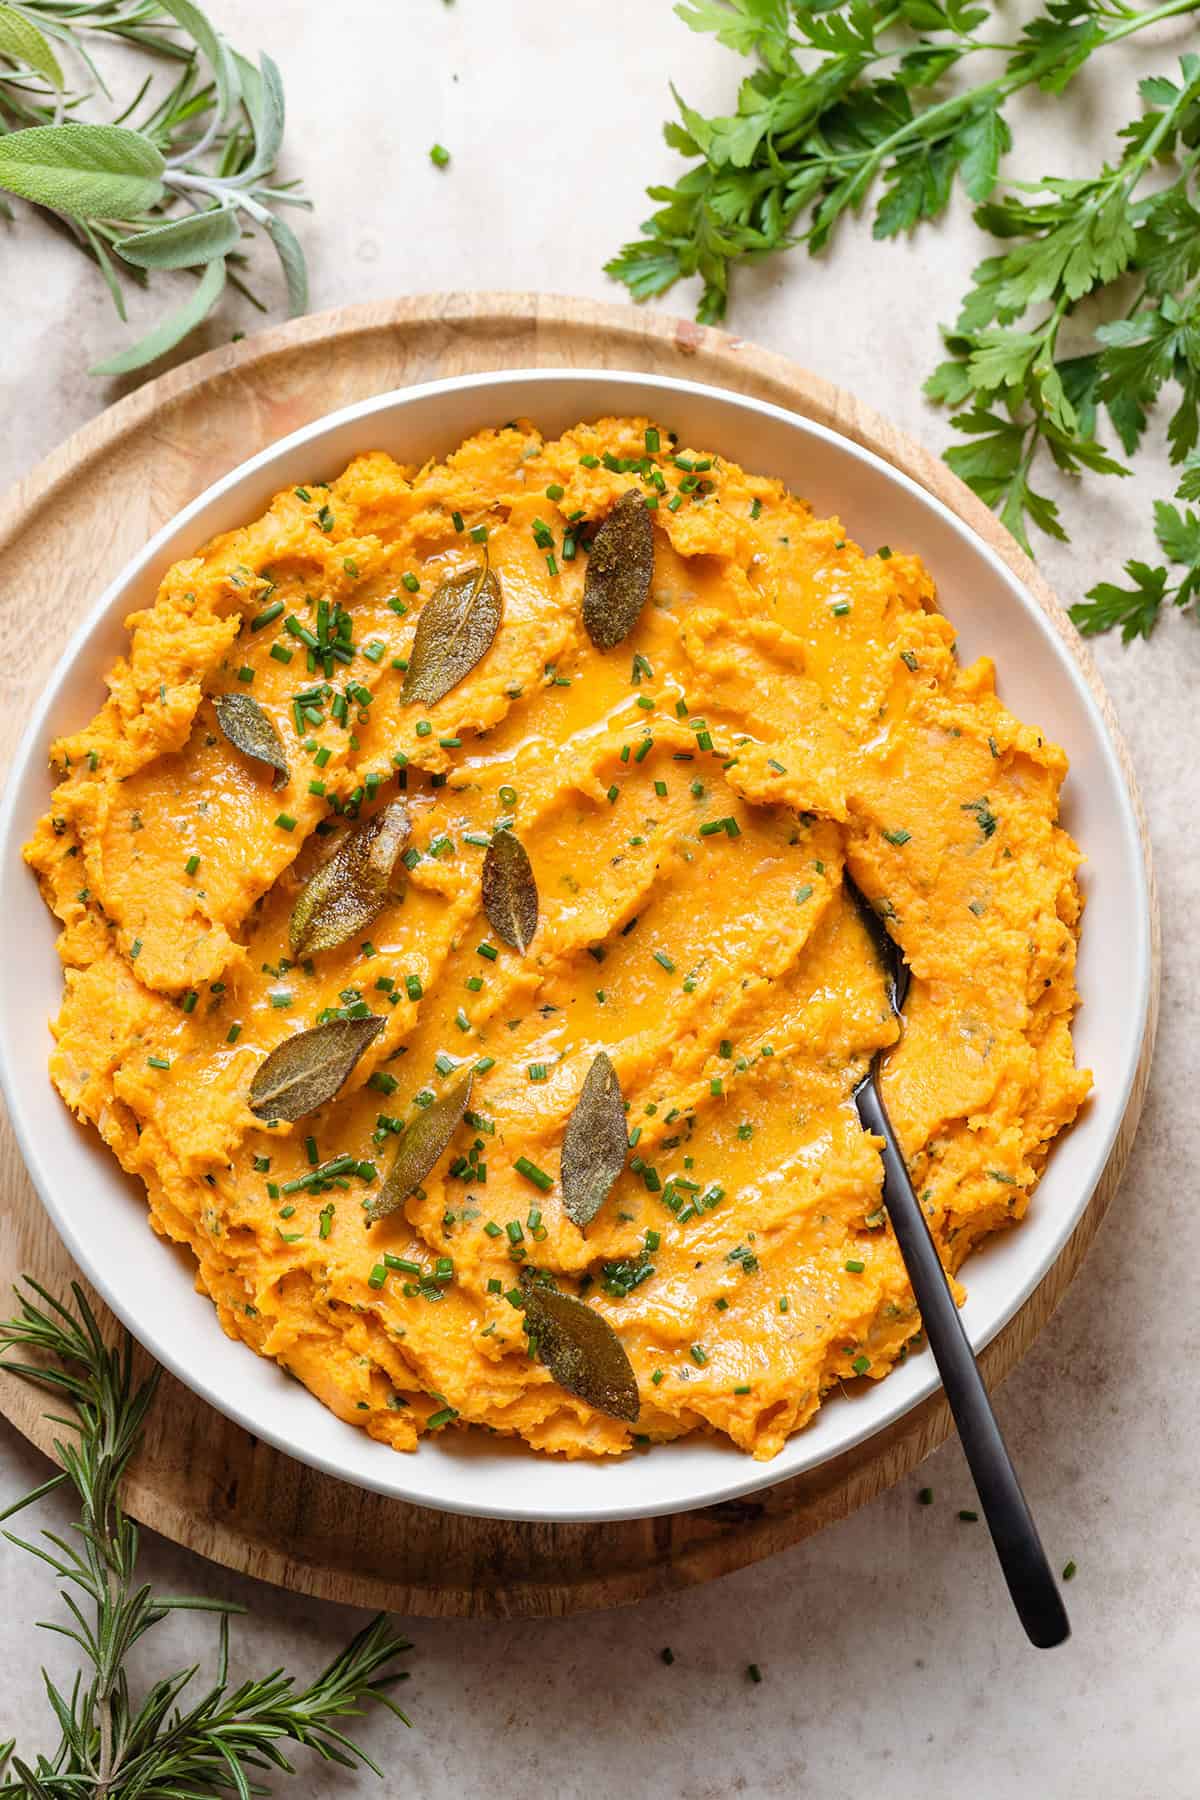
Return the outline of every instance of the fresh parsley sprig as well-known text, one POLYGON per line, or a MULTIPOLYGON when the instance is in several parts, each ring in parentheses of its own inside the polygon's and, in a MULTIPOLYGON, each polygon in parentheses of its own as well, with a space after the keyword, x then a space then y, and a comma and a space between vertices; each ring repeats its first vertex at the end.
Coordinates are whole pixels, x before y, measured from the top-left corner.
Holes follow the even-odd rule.
MULTIPOLYGON (((1175 399, 1166 434, 1173 460, 1181 463, 1195 450, 1200 426, 1200 216, 1190 196, 1200 156, 1200 56, 1184 56, 1179 83, 1158 76, 1140 86, 1146 110, 1122 131, 1123 154, 1088 180, 1044 178, 980 207, 978 223, 1012 246, 979 264, 956 326, 944 335, 951 354, 925 385, 930 397, 969 408, 952 421, 970 440, 947 451, 948 463, 991 505, 1028 550, 1027 519, 1056 539, 1067 537, 1055 504, 1031 485, 1035 460, 1047 456, 1062 470, 1124 475, 1129 469, 1103 451, 1095 433, 1102 408, 1127 457, 1135 454, 1147 425, 1149 410, 1168 387, 1175 399), (1058 353, 1061 329, 1083 299, 1130 278, 1134 283, 1124 319, 1091 327, 1089 346, 1067 357, 1058 353), (1161 186, 1161 168, 1173 158, 1178 179, 1161 186), (1159 185, 1143 196, 1141 186, 1151 173, 1159 185)), ((1166 572, 1158 582, 1137 578, 1141 599, 1136 609, 1114 620, 1108 584, 1072 610, 1084 630, 1102 630, 1119 621, 1131 637, 1148 631, 1167 592, 1166 572)), ((1159 504, 1160 540, 1170 556, 1183 542, 1171 523, 1175 508, 1159 504)), ((1196 586, 1184 582, 1177 604, 1188 605, 1196 586)))
POLYGON ((761 63, 740 86, 736 114, 706 119, 676 94, 680 120, 663 127, 668 145, 700 162, 673 187, 647 190, 663 206, 605 268, 641 299, 663 294, 681 278, 699 274, 704 284, 696 316, 710 323, 725 315, 731 266, 799 242, 815 253, 827 245, 840 219, 861 207, 878 179, 884 184, 874 218, 874 236, 888 238, 945 212, 956 177, 973 200, 986 202, 996 185, 1001 158, 1012 146, 1003 106, 1016 91, 1031 85, 1059 93, 1089 57, 1160 20, 1200 9, 1200 0, 1176 0, 1142 11, 1115 0, 1053 0, 1012 42, 981 35, 992 8, 964 0, 757 0, 681 0, 675 10, 686 25, 761 63), (1006 60, 1002 75, 946 97, 938 85, 978 54, 1000 52, 1006 60))
MULTIPOLYGON (((255 66, 224 40, 192 0, 25 0, 18 6, 0 3, 0 189, 45 209, 98 265, 122 320, 126 315, 123 281, 145 282, 153 271, 196 270, 196 284, 182 305, 139 342, 96 366, 96 375, 123 375, 158 358, 185 337, 216 306, 227 281, 265 311, 243 277, 249 261, 244 242, 256 232, 266 234, 282 265, 292 314, 308 310, 308 285, 303 249, 280 209, 311 205, 296 186, 274 179, 286 121, 279 69, 265 54, 255 66), (116 40, 132 47, 152 64, 135 95, 111 122, 83 119, 90 102, 113 100, 91 49, 116 40), (178 71, 164 92, 155 88, 155 65, 178 71)), ((0 193, 0 216, 15 216, 0 193)))
MULTIPOLYGON (((1180 509, 1167 502, 1157 501, 1154 510, 1156 539, 1168 562, 1182 567, 1184 573, 1173 581, 1169 569, 1133 559, 1124 565, 1130 586, 1124 587, 1106 581, 1090 589, 1086 600, 1069 609, 1080 630, 1093 634, 1119 628, 1124 641, 1149 636, 1163 609, 1169 605, 1200 612, 1200 514, 1180 509)), ((1194 477, 1181 482, 1179 493, 1200 499, 1200 466, 1193 461, 1194 477)))
POLYGON ((294 1774, 285 1746, 303 1745, 327 1762, 380 1769, 337 1725, 377 1701, 409 1723, 386 1689, 405 1675, 388 1667, 410 1645, 377 1616, 307 1687, 281 1669, 230 1688, 228 1678, 229 1616, 245 1609, 227 1602, 159 1596, 137 1580, 138 1530, 120 1506, 121 1481, 140 1441, 159 1373, 136 1382, 130 1340, 110 1349, 80 1287, 73 1285, 73 1311, 30 1280, 27 1293, 18 1289, 19 1315, 0 1325, 0 1349, 32 1352, 36 1361, 5 1361, 5 1368, 49 1390, 73 1409, 73 1418, 52 1417, 77 1435, 54 1445, 62 1471, 0 1514, 4 1519, 64 1484, 73 1486, 81 1509, 72 1540, 43 1531, 44 1547, 5 1533, 5 1537, 56 1571, 69 1620, 45 1626, 73 1640, 88 1667, 65 1693, 42 1673, 60 1739, 53 1751, 30 1758, 17 1754, 14 1740, 0 1746, 0 1800, 166 1800, 166 1796, 249 1795, 266 1792, 255 1776, 270 1769, 294 1774), (204 1609, 220 1614, 215 1682, 201 1697, 184 1700, 198 1670, 184 1669, 154 1681, 139 1701, 131 1690, 126 1665, 131 1648, 174 1610, 204 1609))
MULTIPOLYGON (((1160 394, 1175 397, 1167 434, 1173 459, 1184 464, 1196 449, 1200 427, 1200 224, 1195 188, 1200 151, 1200 56, 1184 55, 1179 80, 1161 77, 1142 83, 1143 112, 1120 133, 1121 154, 1089 180, 1001 181, 1012 140, 1003 107, 1024 86, 1059 93, 1091 57, 1163 19, 1200 11, 1200 0, 1137 9, 1121 0, 1050 0, 1013 40, 996 41, 988 4, 951 0, 683 0, 675 9, 687 25, 758 61, 731 116, 704 118, 676 95, 681 120, 665 126, 666 142, 697 162, 674 186, 648 190, 660 208, 607 268, 640 301, 665 292, 684 276, 701 276, 700 319, 723 317, 734 265, 795 244, 822 251, 843 219, 876 192, 873 235, 885 239, 942 215, 957 181, 976 204, 975 221, 1005 247, 981 263, 926 393, 958 408, 952 423, 965 440, 946 452, 949 463, 1000 515, 1028 551, 1030 524, 1056 539, 1067 536, 1056 503, 1035 484, 1047 459, 1066 473, 1121 476, 1129 472, 1096 434, 1106 417, 1127 457, 1135 453, 1160 394), (1084 300, 1136 281, 1124 319, 1091 329, 1091 342, 1067 356, 1059 348, 1063 326, 1084 300), (1001 74, 970 86, 970 60, 985 51, 1003 57, 1001 74)), ((1167 571, 1131 563, 1129 591, 1102 584, 1072 611, 1082 630, 1147 634, 1165 604, 1196 608, 1200 577, 1190 517, 1164 501, 1156 512, 1160 546, 1186 573, 1173 583, 1167 571)))

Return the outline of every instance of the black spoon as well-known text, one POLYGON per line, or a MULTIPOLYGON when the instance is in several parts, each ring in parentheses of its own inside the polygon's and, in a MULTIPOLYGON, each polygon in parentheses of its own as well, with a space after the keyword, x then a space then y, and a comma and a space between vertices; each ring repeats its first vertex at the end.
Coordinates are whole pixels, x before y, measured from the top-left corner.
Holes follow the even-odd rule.
MULTIPOLYGON (((862 1127, 883 1140, 883 1198, 910 1280, 974 1483, 1016 1611, 1031 1642, 1040 1649, 1057 1646, 1071 1635, 1066 1611, 1003 1437, 880 1092, 878 1076, 886 1052, 878 1050, 853 1095, 862 1127)), ((889 997, 894 1014, 900 1019, 911 976, 901 950, 847 871, 844 880, 888 977, 889 997)))

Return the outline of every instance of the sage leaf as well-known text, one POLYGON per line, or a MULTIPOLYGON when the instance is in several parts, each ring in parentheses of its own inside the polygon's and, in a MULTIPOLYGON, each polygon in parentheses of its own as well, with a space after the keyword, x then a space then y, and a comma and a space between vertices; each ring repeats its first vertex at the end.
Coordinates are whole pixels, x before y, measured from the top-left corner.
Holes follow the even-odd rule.
POLYGON ((597 1053, 585 1078, 565 1132, 562 1155, 561 1176, 564 1211, 581 1230, 595 1217, 625 1165, 628 1148, 626 1113, 616 1071, 606 1052, 597 1053))
POLYGON ((25 64, 27 68, 40 75, 61 93, 64 87, 63 72, 51 44, 35 24, 12 6, 4 3, 0 8, 0 54, 12 61, 25 64))
POLYGON ((234 51, 234 62, 243 100, 250 119, 254 138, 254 154, 250 165, 239 173, 239 184, 244 186, 270 173, 276 163, 282 143, 285 124, 285 105, 282 81, 278 67, 268 55, 261 53, 258 68, 234 51))
POLYGON ((581 614, 585 627, 596 647, 607 651, 623 641, 635 627, 650 590, 654 565, 653 525, 639 490, 631 489, 621 496, 591 542, 581 614))
POLYGON ((225 255, 238 244, 241 234, 241 225, 236 211, 230 206, 220 205, 207 211, 187 215, 120 240, 117 247, 121 258, 135 266, 146 269, 174 269, 195 266, 225 255))
POLYGON ((167 165, 154 142, 139 132, 121 126, 67 123, 55 126, 35 126, 0 137, 0 187, 37 204, 48 206, 73 218, 129 218, 151 209, 164 197, 161 177, 167 165))
POLYGON ((218 123, 223 123, 240 94, 229 50, 201 9, 190 0, 158 0, 161 8, 175 18, 194 40, 213 71, 217 100, 216 115, 218 123))
POLYGON ((332 1019, 284 1040, 260 1065, 250 1086, 249 1105, 258 1118, 295 1122, 336 1096, 363 1053, 384 1028, 385 1020, 375 1014, 365 1018, 332 1019))
POLYGON ((247 694, 230 693, 214 696, 214 707, 218 725, 229 742, 245 755, 271 766, 276 771, 272 786, 277 790, 290 779, 290 770, 282 742, 274 725, 256 701, 247 694))
POLYGON ((520 1280, 524 1303, 526 1332, 538 1355, 560 1387, 602 1412, 626 1422, 635 1423, 641 1410, 637 1382, 629 1359, 614 1330, 600 1314, 580 1300, 537 1282, 530 1270, 522 1268, 520 1280))
POLYGON ((536 931, 539 911, 538 889, 528 854, 514 833, 508 829, 495 832, 485 855, 482 870, 482 902, 487 917, 498 937, 524 955, 536 931))
POLYGON ((474 1074, 469 1074, 465 1080, 444 1092, 414 1118, 403 1133, 394 1161, 380 1190, 369 1198, 364 1209, 368 1222, 374 1222, 395 1211, 431 1172, 447 1149, 469 1104, 474 1074))
POLYGON ((200 323, 216 303, 224 288, 226 276, 225 261, 220 259, 208 263, 185 304, 132 347, 92 367, 88 373, 100 376, 114 376, 130 372, 152 362, 172 348, 200 323))
POLYGON ((289 316, 300 317, 309 310, 309 290, 306 260, 300 241, 285 220, 269 212, 262 222, 274 246, 285 276, 288 299, 289 316))
POLYGON ((499 581, 485 563, 452 575, 436 587, 420 614, 401 693, 403 702, 421 701, 429 707, 441 699, 476 667, 492 644, 501 621, 502 599, 499 581))
POLYGON ((303 957, 339 946, 368 927, 383 909, 392 893, 396 869, 410 833, 409 813, 403 802, 393 801, 369 819, 360 823, 343 838, 330 858, 314 872, 302 889, 293 910, 288 930, 293 955, 303 957))

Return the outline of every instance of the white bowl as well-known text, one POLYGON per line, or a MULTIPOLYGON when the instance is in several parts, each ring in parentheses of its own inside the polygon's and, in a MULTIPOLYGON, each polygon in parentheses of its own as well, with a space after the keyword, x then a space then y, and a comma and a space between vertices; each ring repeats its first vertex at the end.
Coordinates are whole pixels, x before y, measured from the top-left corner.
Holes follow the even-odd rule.
POLYGON ((8 948, 0 963, 0 1077, 26 1164, 57 1229, 98 1292, 148 1350, 192 1389, 257 1436, 324 1472, 413 1503, 479 1516, 566 1522, 668 1513, 742 1495, 832 1459, 890 1424, 935 1391, 938 1374, 929 1353, 914 1356, 866 1393, 829 1399, 812 1424, 768 1464, 700 1438, 606 1463, 563 1463, 504 1440, 468 1433, 427 1439, 413 1456, 396 1453, 338 1419, 280 1369, 224 1335, 210 1302, 194 1290, 190 1259, 161 1242, 148 1228, 143 1197, 94 1134, 75 1126, 47 1079, 48 1019, 58 1011, 62 984, 52 921, 19 852, 49 797, 46 748, 52 736, 84 724, 103 700, 102 674, 125 645, 123 618, 151 601, 166 567, 223 531, 256 518, 277 489, 336 475, 357 452, 380 448, 408 463, 447 452, 475 429, 523 415, 551 435, 586 417, 643 413, 758 472, 779 477, 823 514, 836 512, 857 539, 918 550, 933 573, 966 660, 986 650, 997 659, 1001 695, 1018 715, 1045 728, 1070 754, 1063 819, 1086 851, 1087 912, 1077 976, 1084 1002, 1075 1032, 1078 1060, 1095 1071, 1095 1094, 1078 1123, 1055 1149, 1025 1221, 968 1261, 963 1323, 978 1350, 1014 1315, 1055 1261, 1086 1207, 1113 1145, 1134 1077, 1150 1000, 1150 904, 1133 805, 1108 728, 1065 645, 1011 571, 937 499, 870 453, 814 423, 771 405, 696 384, 649 375, 540 370, 480 375, 409 388, 355 404, 293 434, 243 464, 186 507, 111 584, 73 639, 30 719, 0 812, 0 906, 8 948))

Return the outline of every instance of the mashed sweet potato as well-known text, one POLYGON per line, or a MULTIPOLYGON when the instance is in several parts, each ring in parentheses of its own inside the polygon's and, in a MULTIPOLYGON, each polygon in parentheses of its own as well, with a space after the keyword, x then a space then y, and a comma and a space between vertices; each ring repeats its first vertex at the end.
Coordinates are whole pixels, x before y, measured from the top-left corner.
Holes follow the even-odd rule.
POLYGON ((999 703, 988 659, 964 668, 917 556, 862 549, 774 482, 673 442, 643 419, 604 419, 547 442, 527 423, 478 434, 441 463, 404 469, 379 452, 358 457, 338 480, 279 493, 263 518, 171 568, 108 679, 110 697, 91 724, 51 748, 58 785, 26 853, 62 926, 65 991, 50 1072, 65 1101, 145 1184, 154 1229, 190 1247, 225 1330, 284 1365, 340 1416, 402 1450, 430 1429, 478 1424, 574 1458, 707 1428, 770 1458, 841 1381, 886 1375, 920 1327, 881 1200, 878 1147, 859 1127, 850 1093, 872 1052, 898 1036, 866 937, 840 886, 844 858, 903 946, 915 978, 884 1092, 946 1265, 954 1272, 978 1239, 1021 1218, 1050 1148, 1089 1091, 1072 1053, 1079 852, 1056 821, 1065 754, 999 703), (338 947, 294 959, 288 925, 303 885, 349 827, 403 797, 412 831, 394 894, 369 928, 338 947), (631 1362, 641 1405, 636 1424, 607 1415, 563 1388, 527 1345, 518 1273, 543 1270, 610 1322, 631 1362), (418 618, 440 581, 481 566, 484 553, 503 599, 500 627, 482 659, 432 707, 400 697, 418 618), (256 1116, 247 1094, 268 1052, 317 1020, 371 1012, 385 1021, 334 1099, 292 1124, 256 1116), (590 533, 632 487, 654 502, 651 593, 629 637, 601 652, 580 623, 590 533), (605 1049, 620 1079, 632 1147, 625 1169, 586 1230, 564 1214, 558 1175, 564 1131, 593 1056, 605 1049), (366 1212, 411 1121, 468 1068, 475 1071, 470 1108, 448 1151, 403 1205, 374 1224, 366 1212), (506 820, 530 856, 541 912, 526 954, 503 943, 481 909, 481 868, 491 835, 506 820), (214 697, 248 694, 275 728, 289 775, 242 753, 218 726, 214 697))

